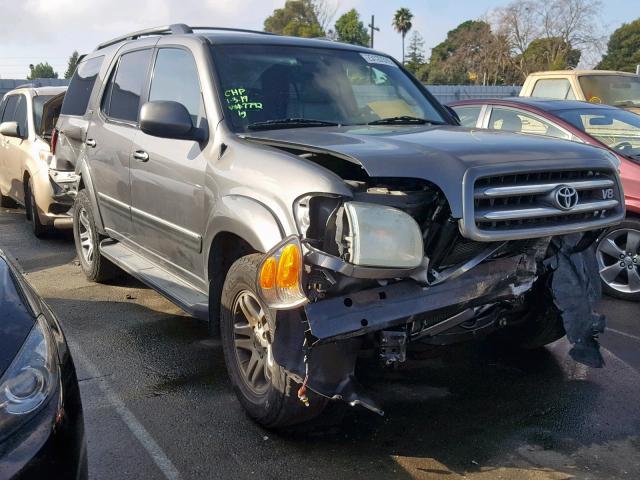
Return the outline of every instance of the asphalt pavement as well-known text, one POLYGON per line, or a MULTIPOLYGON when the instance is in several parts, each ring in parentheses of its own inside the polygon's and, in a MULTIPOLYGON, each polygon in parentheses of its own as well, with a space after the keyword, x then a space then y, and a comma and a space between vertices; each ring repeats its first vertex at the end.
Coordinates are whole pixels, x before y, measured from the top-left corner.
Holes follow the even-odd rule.
POLYGON ((275 434, 261 428, 245 417, 228 383, 219 342, 208 337, 206 325, 189 317, 159 295, 125 275, 107 286, 87 282, 78 265, 70 232, 56 233, 41 241, 32 237, 21 210, 0 209, 0 247, 18 262, 28 280, 57 314, 70 344, 80 382, 87 433, 90 479, 254 478, 295 479, 389 478, 410 479, 640 479, 640 304, 604 299, 600 310, 607 315, 609 329, 601 339, 606 365, 604 369, 589 369, 570 360, 565 339, 539 351, 513 354, 493 351, 482 345, 453 348, 440 356, 409 362, 395 370, 362 370, 363 381, 385 408, 384 418, 362 409, 334 405, 322 423, 296 433, 275 434))

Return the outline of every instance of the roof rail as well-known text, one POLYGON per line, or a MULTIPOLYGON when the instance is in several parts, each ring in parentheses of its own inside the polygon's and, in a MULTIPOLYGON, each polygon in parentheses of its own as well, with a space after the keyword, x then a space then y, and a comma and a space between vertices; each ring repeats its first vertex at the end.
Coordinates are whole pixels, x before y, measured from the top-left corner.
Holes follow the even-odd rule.
POLYGON ((184 34, 193 33, 193 30, 188 26, 184 24, 173 24, 171 25, 149 28, 130 33, 110 40, 102 43, 97 46, 96 50, 99 50, 126 40, 131 40, 140 38, 146 36, 155 35, 178 34, 184 34))
POLYGON ((255 34, 270 35, 277 35, 277 34, 270 32, 254 30, 249 29, 233 28, 227 27, 205 26, 194 26, 189 28, 193 30, 213 30, 234 32, 251 33, 255 34))

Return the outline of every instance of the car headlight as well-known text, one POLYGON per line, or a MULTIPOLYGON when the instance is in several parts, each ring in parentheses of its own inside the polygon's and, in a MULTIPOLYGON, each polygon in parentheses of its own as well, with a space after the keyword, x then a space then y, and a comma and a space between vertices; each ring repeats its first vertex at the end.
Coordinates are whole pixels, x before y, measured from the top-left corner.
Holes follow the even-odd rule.
POLYGON ((401 210, 383 205, 359 202, 345 202, 344 207, 344 212, 347 221, 348 231, 343 231, 343 237, 347 247, 346 258, 349 262, 356 265, 374 267, 413 268, 418 267, 422 262, 424 255, 424 249, 422 235, 420 228, 414 219, 409 215, 401 210))
POLYGON ((15 358, 0 380, 0 439, 9 435, 17 428, 28 420, 45 405, 55 390, 58 382, 59 376, 55 343, 43 316, 39 316, 34 326, 15 358))

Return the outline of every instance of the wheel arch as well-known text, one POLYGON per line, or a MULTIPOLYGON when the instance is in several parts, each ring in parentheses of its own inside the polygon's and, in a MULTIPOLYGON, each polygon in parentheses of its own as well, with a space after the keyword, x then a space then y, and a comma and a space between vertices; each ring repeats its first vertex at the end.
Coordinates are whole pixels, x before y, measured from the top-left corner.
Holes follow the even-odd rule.
POLYGON ((104 227, 98 202, 96 193, 88 165, 85 159, 81 159, 76 167, 76 173, 80 176, 76 188, 77 192, 85 188, 89 196, 94 215, 94 220, 96 224, 96 227, 100 233, 104 233, 104 227))

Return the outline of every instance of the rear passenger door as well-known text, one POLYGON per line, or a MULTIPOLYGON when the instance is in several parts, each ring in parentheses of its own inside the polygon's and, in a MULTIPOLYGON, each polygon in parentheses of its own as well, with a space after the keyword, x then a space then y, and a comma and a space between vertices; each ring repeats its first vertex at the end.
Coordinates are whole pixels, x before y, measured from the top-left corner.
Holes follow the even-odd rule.
POLYGON ((100 100, 100 110, 92 116, 86 136, 87 155, 91 168, 92 179, 95 187, 105 228, 110 235, 119 240, 126 240, 132 238, 132 228, 130 212, 131 201, 130 188, 130 164, 133 140, 137 132, 141 98, 146 86, 153 49, 150 47, 124 48, 111 70, 100 100))
MULTIPOLYGON (((206 146, 195 141, 154 137, 138 130, 134 143, 131 171, 132 218, 135 235, 135 241, 151 253, 155 262, 190 281, 195 282, 203 276, 201 256, 204 219, 204 184, 206 161, 202 149, 206 146)), ((188 49, 170 46, 157 49, 152 72, 148 101, 174 101, 183 104, 191 115, 194 126, 207 129, 207 119, 204 108, 198 69, 194 57, 188 49)))

